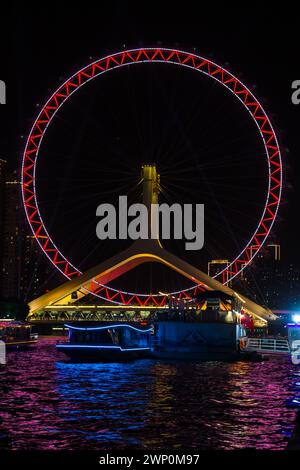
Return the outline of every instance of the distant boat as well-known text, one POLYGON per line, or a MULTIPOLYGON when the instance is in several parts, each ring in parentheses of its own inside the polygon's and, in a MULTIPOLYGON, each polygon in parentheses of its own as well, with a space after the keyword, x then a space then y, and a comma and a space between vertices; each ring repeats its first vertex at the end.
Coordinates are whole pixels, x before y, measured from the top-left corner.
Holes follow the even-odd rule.
POLYGON ((300 365, 300 322, 296 321, 298 322, 289 323, 287 324, 288 332, 288 340, 290 348, 292 362, 296 365, 300 365))
POLYGON ((65 325, 69 330, 69 338, 67 342, 58 342, 56 345, 57 350, 76 360, 86 360, 90 362, 129 360, 148 356, 150 353, 150 336, 153 330, 148 326, 134 326, 128 323, 123 322, 114 324, 110 322, 104 325, 98 326, 85 326, 65 325))
POLYGON ((32 332, 32 326, 25 322, 9 320, 0 321, 0 340, 6 344, 7 349, 16 349, 29 346, 37 343, 38 339, 38 335, 32 332))

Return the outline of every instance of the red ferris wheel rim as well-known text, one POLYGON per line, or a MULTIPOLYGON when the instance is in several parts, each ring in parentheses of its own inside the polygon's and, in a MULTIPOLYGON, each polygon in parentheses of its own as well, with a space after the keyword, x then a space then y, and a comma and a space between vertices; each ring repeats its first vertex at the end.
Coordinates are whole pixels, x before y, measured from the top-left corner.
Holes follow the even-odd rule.
MULTIPOLYGON (((110 70, 136 63, 152 62, 170 63, 194 69, 214 79, 236 96, 250 114, 257 127, 263 143, 268 164, 268 190, 261 217, 255 231, 246 245, 237 257, 215 277, 220 278, 221 282, 227 283, 239 274, 255 257, 265 242, 275 221, 280 203, 282 187, 282 165, 281 154, 277 138, 272 125, 265 111, 259 102, 248 88, 230 72, 213 62, 195 54, 175 49, 154 47, 128 50, 116 53, 97 60, 84 67, 74 74, 55 91, 42 108, 33 124, 27 140, 23 155, 22 166, 22 191, 23 203, 28 222, 35 238, 43 251, 54 266, 66 277, 70 279, 81 274, 80 270, 75 267, 63 254, 58 248, 49 234, 43 221, 38 204, 35 183, 36 179, 35 170, 41 143, 48 127, 56 113, 69 98, 75 92, 91 80, 110 70)), ((182 290, 163 295, 157 294, 141 294, 126 292, 99 284, 99 289, 92 294, 115 303, 128 305, 134 302, 140 305, 151 303, 158 305, 164 305, 168 295, 175 295, 191 297, 202 287, 198 285, 182 290)))

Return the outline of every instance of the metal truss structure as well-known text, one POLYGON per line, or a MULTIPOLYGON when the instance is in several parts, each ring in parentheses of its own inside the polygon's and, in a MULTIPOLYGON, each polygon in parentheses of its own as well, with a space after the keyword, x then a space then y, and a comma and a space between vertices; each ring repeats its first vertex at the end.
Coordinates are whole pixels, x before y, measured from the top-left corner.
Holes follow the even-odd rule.
POLYGON ((102 308, 89 309, 83 306, 78 309, 67 309, 63 307, 57 311, 50 308, 33 314, 29 317, 31 322, 44 322, 49 323, 53 322, 55 323, 59 322, 64 323, 67 321, 87 321, 108 322, 106 321, 115 322, 115 321, 122 322, 134 322, 153 321, 159 314, 163 313, 165 318, 167 313, 165 309, 149 309, 145 308, 141 311, 123 310, 112 311, 108 306, 106 309, 102 308))

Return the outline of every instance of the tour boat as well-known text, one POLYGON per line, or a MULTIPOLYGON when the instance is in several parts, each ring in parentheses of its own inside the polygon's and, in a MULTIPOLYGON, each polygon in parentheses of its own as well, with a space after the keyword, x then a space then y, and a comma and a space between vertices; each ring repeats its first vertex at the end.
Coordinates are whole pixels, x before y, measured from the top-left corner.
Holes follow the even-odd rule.
POLYGON ((105 324, 101 323, 101 326, 86 326, 64 325, 69 331, 69 337, 67 342, 58 342, 56 345, 57 350, 65 354, 72 359, 79 360, 87 360, 88 362, 101 361, 112 361, 127 360, 146 357, 150 354, 150 336, 153 330, 148 326, 134 326, 129 323, 122 322, 114 324, 110 322, 105 324))
POLYGON ((37 343, 38 339, 38 335, 36 333, 32 333, 32 326, 27 323, 19 321, 15 321, 9 320, 10 321, 3 320, 5 321, 0 321, 0 340, 6 344, 6 349, 15 349, 32 345, 37 343))

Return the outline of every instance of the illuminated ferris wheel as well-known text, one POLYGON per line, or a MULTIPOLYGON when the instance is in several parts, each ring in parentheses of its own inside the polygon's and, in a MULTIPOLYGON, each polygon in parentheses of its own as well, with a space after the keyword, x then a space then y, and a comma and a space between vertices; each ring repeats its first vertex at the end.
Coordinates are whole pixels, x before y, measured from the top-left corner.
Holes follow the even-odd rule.
MULTIPOLYGON (((237 100, 243 108, 247 110, 249 118, 255 124, 257 134, 264 149, 264 156, 268 170, 265 175, 267 186, 266 198, 261 202, 260 214, 256 222, 255 230, 249 235, 248 239, 231 262, 215 276, 219 280, 224 284, 228 283, 247 267, 260 250, 268 236, 275 220, 280 203, 282 186, 282 166, 280 150, 275 132, 265 110, 249 89, 237 78, 227 70, 209 60, 195 54, 173 49, 161 48, 141 48, 121 52, 107 56, 95 61, 78 71, 62 84, 52 95, 40 111, 33 125, 29 134, 23 156, 22 171, 22 191, 24 206, 28 221, 34 236, 40 247, 54 267, 70 280, 79 276, 83 273, 60 248, 60 241, 51 236, 40 206, 37 185, 38 178, 36 166, 45 135, 49 132, 54 116, 77 92, 89 82, 109 72, 117 73, 120 68, 143 63, 158 64, 170 64, 200 72, 224 88, 224 93, 232 94, 232 100, 237 100)), ((101 298, 118 304, 164 305, 169 295, 184 296, 193 296, 202 286, 196 283, 186 289, 156 294, 131 292, 112 287, 107 284, 98 283, 97 289, 93 289, 90 293, 101 298)))

